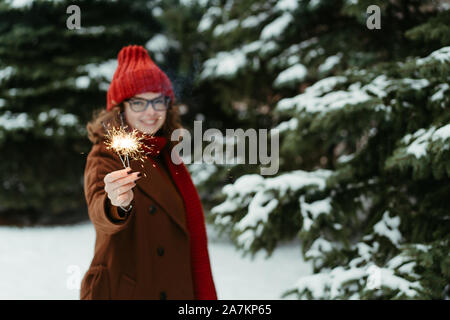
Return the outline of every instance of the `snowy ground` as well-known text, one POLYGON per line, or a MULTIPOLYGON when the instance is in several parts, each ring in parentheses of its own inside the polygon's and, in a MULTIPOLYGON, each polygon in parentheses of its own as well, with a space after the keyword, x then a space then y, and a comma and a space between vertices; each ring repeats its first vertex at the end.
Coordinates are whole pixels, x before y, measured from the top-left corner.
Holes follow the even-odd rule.
MULTIPOLYGON (((89 265, 93 255, 93 248, 95 240, 95 232, 91 222, 69 227, 24 228, 6 227, 0 227, 0 299, 79 299, 79 283, 89 265)), ((298 277, 311 274, 312 270, 310 264, 303 261, 300 251, 300 245, 298 241, 289 242, 279 246, 269 260, 265 259, 266 252, 259 252, 252 261, 249 254, 245 258, 225 239, 219 239, 213 229, 208 225, 209 250, 213 275, 219 299, 280 299, 281 293, 292 285, 298 277)))

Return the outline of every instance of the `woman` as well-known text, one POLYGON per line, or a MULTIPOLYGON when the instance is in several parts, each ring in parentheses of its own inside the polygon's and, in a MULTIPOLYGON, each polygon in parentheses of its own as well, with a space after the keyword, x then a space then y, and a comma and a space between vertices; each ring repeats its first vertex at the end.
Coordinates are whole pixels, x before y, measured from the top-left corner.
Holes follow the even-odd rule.
POLYGON ((81 282, 80 299, 200 299, 217 300, 216 292, 210 266, 204 217, 200 199, 184 163, 177 165, 171 161, 171 150, 174 144, 170 139, 172 131, 179 127, 177 110, 174 106, 174 96, 170 80, 153 62, 143 47, 134 45, 122 48, 118 55, 118 66, 107 93, 107 107, 87 125, 89 139, 94 143, 87 159, 84 177, 84 187, 89 216, 96 230, 95 252, 90 266, 81 282), (125 169, 118 155, 107 149, 104 143, 105 122, 117 127, 122 123, 130 130, 137 129, 141 136, 154 135, 144 140, 147 156, 144 162, 130 160, 130 166, 125 169))

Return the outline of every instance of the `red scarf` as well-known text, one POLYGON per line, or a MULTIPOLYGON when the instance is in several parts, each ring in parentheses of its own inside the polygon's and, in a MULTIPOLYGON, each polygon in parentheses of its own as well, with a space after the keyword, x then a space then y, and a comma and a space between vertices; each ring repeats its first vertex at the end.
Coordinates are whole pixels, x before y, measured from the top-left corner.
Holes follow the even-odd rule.
POLYGON ((190 244, 191 266, 194 289, 195 300, 217 300, 215 286, 213 281, 207 244, 207 238, 204 214, 200 199, 197 190, 194 185, 187 169, 183 162, 177 165, 172 162, 170 153, 168 149, 163 147, 167 144, 167 138, 163 136, 158 136, 148 137, 143 138, 143 148, 147 155, 155 157, 161 153, 172 177, 183 199, 186 212, 186 220, 187 226, 190 236, 190 244))

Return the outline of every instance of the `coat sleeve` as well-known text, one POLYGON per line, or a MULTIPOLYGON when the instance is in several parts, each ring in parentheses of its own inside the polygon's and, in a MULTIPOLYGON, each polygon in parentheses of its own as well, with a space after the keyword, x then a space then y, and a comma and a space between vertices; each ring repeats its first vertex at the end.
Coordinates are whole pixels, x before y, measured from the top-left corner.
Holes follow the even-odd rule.
POLYGON ((114 234, 122 230, 128 226, 135 209, 133 208, 128 216, 123 218, 118 213, 117 207, 112 205, 104 189, 104 179, 105 175, 113 171, 119 170, 123 168, 122 164, 116 155, 109 151, 100 144, 96 144, 92 149, 88 156, 84 173, 84 189, 88 210, 89 217, 97 231, 107 234, 114 234))

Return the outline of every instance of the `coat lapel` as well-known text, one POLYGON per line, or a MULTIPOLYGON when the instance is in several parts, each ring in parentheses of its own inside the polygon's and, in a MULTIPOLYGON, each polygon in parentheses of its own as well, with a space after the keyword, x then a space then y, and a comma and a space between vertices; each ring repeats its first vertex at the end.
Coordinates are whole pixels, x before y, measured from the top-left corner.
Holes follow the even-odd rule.
MULTIPOLYGON (((158 170, 164 170, 164 168, 159 169, 153 166, 154 162, 147 158, 144 162, 138 161, 134 161, 130 162, 130 167, 135 171, 139 171, 146 175, 137 181, 136 182, 136 186, 144 193, 153 200, 166 211, 171 218, 175 221, 186 234, 189 234, 186 226, 186 220, 184 212, 185 208, 178 205, 172 198, 168 184, 172 184, 172 181, 165 181, 168 179, 158 170)), ((161 154, 161 161, 164 161, 161 154)), ((170 172, 167 173, 170 178, 170 172)), ((177 188, 175 184, 173 188, 177 188)))

